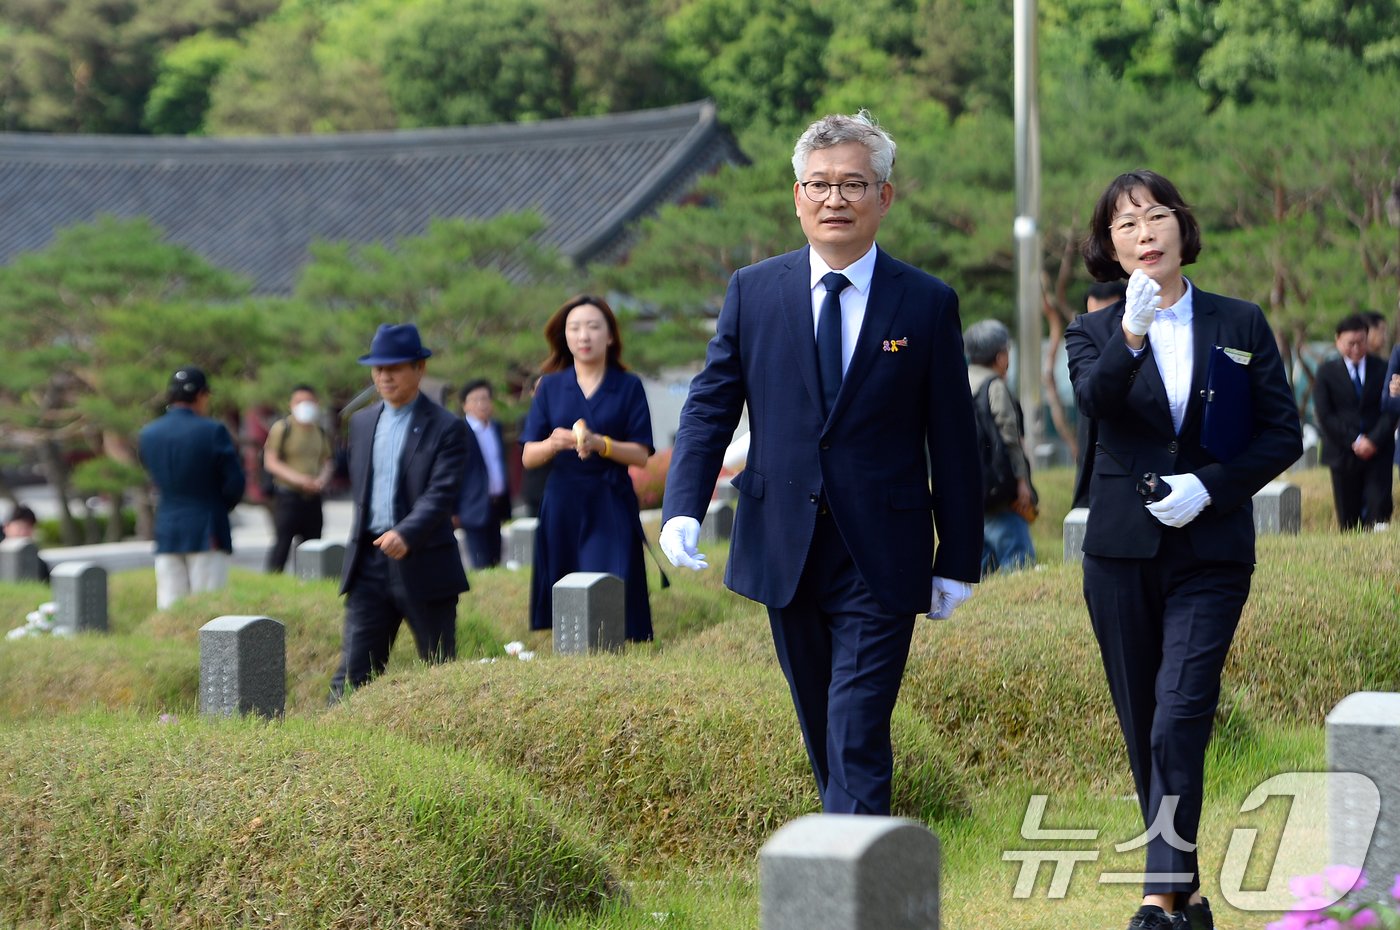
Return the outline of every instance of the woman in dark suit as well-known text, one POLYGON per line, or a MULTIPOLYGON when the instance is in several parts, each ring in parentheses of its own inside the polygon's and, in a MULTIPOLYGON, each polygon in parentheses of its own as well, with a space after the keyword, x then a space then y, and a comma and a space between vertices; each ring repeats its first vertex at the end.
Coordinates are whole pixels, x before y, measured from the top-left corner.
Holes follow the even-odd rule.
POLYGON ((1070 371, 1080 411, 1098 422, 1083 569, 1085 598, 1127 748, 1147 836, 1143 904, 1128 923, 1129 930, 1208 930, 1215 925, 1201 892, 1196 846, 1204 782, 1204 759, 1219 695, 1221 672, 1249 590, 1255 554, 1251 496, 1301 455, 1301 426, 1272 333, 1258 305, 1198 290, 1181 272, 1202 250, 1199 224, 1173 184, 1153 171, 1139 170, 1117 176, 1100 196, 1081 250, 1089 273, 1098 281, 1128 278, 1126 298, 1103 312, 1079 316, 1065 333, 1070 371), (1214 433, 1203 433, 1208 368, 1215 348, 1215 364, 1242 365, 1247 386, 1217 400, 1233 407, 1242 448, 1225 450, 1214 433))

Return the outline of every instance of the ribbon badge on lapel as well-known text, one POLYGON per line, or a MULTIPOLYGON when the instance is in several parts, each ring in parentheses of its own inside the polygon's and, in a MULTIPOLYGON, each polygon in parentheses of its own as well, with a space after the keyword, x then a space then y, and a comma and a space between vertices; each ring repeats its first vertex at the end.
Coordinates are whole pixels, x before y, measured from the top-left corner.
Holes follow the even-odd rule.
POLYGON ((887 340, 883 341, 882 350, 885 352, 897 352, 902 348, 908 348, 908 338, 905 337, 897 340, 887 340))

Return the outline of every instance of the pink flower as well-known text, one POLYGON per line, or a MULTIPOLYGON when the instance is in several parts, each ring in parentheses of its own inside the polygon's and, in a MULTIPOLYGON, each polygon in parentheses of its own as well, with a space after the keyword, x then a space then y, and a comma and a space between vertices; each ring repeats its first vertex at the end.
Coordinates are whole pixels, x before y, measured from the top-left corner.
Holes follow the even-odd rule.
POLYGON ((1400 900, 1400 874, 1397 874, 1395 882, 1390 891, 1391 896, 1397 900, 1400 900))
POLYGON ((1279 920, 1272 922, 1266 925, 1266 930, 1305 930, 1306 924, 1302 924, 1298 922, 1297 915, 1290 914, 1279 920))
POLYGON ((1311 930, 1344 930, 1343 925, 1336 920, 1331 918, 1326 918, 1311 925, 1311 930))
POLYGON ((1352 916, 1346 925, 1351 928, 1372 928, 1380 926, 1379 918, 1373 910, 1369 908, 1365 908, 1352 916))
POLYGON ((1325 868, 1323 874, 1328 885, 1340 894, 1345 894, 1353 890, 1361 890, 1367 886, 1367 882, 1360 868, 1347 865, 1333 865, 1325 868))
POLYGON ((1301 898, 1319 896, 1323 895, 1325 891, 1325 882, 1323 874, 1316 874, 1293 877, 1289 882, 1289 888, 1295 898, 1301 898))

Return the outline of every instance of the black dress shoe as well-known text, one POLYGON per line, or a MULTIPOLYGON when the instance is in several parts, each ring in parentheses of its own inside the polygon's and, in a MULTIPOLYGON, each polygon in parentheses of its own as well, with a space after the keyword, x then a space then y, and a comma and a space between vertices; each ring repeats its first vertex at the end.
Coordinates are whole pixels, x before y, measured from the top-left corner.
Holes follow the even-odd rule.
POLYGON ((1180 914, 1169 914, 1159 907, 1154 905, 1142 905, 1128 924, 1127 930, 1182 930, 1186 926, 1183 922, 1180 914))
POLYGON ((1213 916, 1207 900, 1203 897, 1199 904, 1187 904, 1183 912, 1185 919, 1185 927, 1189 930, 1214 930, 1213 916))

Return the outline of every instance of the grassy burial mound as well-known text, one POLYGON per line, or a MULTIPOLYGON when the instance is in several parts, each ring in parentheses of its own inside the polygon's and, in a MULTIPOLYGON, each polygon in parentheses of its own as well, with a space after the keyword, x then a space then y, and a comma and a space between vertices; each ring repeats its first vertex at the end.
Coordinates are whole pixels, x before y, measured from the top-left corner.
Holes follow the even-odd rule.
POLYGON ((544 806, 523 794, 515 778, 463 754, 435 750, 374 731, 287 721, 274 724, 186 719, 164 724, 100 715, 56 728, 42 724, 0 731, 0 925, 54 928, 134 926, 196 928, 279 926, 314 928, 517 927, 539 914, 577 915, 595 912, 621 893, 597 852, 544 806))
MULTIPOLYGON (((612 844, 611 855, 633 874, 654 875, 678 869, 722 869, 752 864, 758 849, 782 823, 815 810, 815 790, 785 683, 776 669, 641 653, 622 657, 455 665, 420 674, 410 672, 380 680, 354 696, 341 711, 347 722, 372 731, 385 730, 427 745, 469 749, 521 776, 542 796, 587 821, 591 836, 612 844)), ((917 716, 901 711, 895 719, 896 773, 894 802, 897 812, 929 821, 967 804, 949 755, 917 716)))

